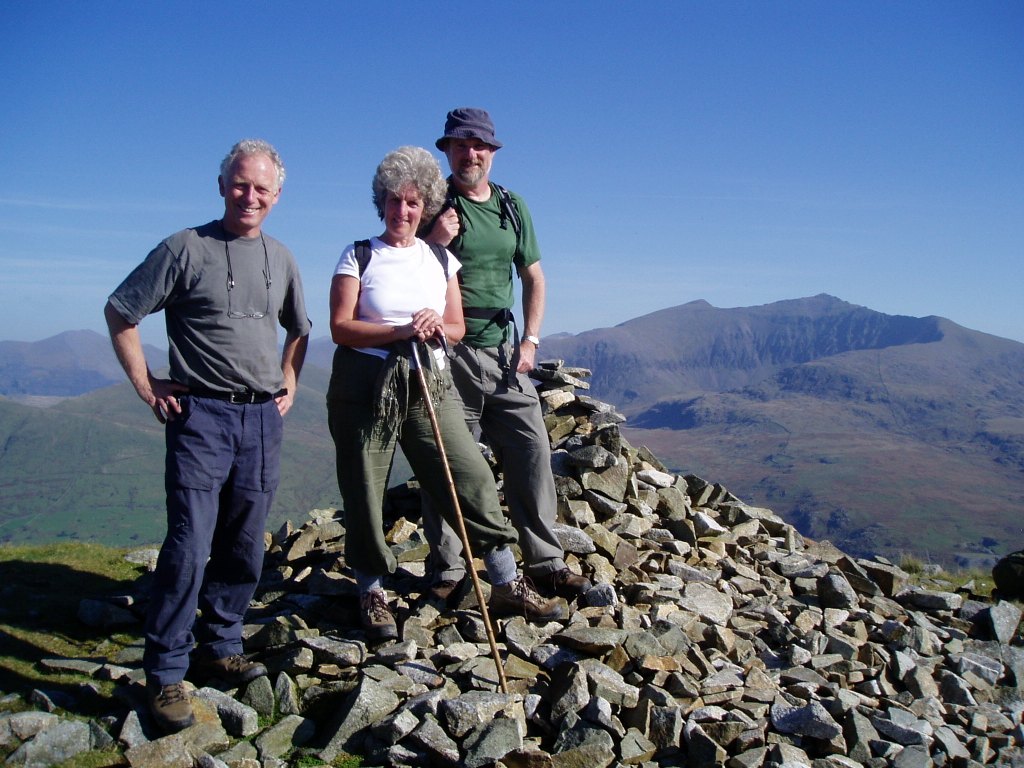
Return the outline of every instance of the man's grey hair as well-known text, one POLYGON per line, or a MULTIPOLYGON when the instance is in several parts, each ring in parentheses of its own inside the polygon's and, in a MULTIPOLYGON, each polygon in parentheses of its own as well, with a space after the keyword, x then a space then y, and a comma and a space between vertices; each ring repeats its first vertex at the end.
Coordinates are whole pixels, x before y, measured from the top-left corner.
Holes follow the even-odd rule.
POLYGON ((268 156, 275 165, 277 172, 278 190, 282 189, 286 174, 282 159, 276 149, 269 143, 261 139, 243 139, 235 144, 222 161, 220 167, 220 177, 227 182, 230 170, 235 161, 242 157, 263 154, 268 156))
POLYGON ((398 195, 404 187, 411 186, 417 190, 423 202, 423 213, 420 224, 425 224, 436 215, 443 205, 447 194, 447 183, 435 158, 424 148, 413 146, 403 146, 388 153, 378 166, 373 181, 373 201, 379 216, 383 221, 386 199, 393 194, 398 195))

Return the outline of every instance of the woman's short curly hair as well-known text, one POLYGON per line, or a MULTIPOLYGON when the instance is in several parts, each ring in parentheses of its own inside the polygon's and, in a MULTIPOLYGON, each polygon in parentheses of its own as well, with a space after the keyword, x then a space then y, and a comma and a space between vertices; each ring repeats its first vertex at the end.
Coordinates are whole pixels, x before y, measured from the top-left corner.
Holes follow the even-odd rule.
POLYGON ((423 202, 422 224, 425 224, 437 214, 443 206, 447 193, 447 183, 436 160, 427 149, 414 146, 402 146, 388 153, 378 166, 372 183, 373 201, 379 217, 383 220, 385 203, 388 197, 393 194, 399 194, 404 187, 412 186, 417 190, 423 202))

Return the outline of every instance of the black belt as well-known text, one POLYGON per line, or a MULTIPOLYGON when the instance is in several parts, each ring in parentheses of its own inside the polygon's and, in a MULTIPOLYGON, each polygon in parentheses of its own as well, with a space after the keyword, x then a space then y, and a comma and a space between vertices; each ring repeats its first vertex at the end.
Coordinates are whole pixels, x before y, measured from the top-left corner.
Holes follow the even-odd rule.
POLYGON ((193 388, 187 393, 194 396, 225 401, 234 404, 262 404, 287 394, 288 390, 284 388, 274 393, 248 391, 230 392, 219 392, 193 388))
POLYGON ((463 307, 463 311, 464 317, 469 318, 489 321, 497 324, 502 327, 515 322, 514 316, 510 308, 495 308, 463 307))

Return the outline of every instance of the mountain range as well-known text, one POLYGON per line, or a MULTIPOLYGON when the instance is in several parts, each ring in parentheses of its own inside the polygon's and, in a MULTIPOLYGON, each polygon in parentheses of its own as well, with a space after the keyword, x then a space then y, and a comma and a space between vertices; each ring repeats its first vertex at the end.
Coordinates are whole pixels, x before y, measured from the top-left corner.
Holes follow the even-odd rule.
POLYGON ((950 565, 989 562, 993 553, 1024 547, 1024 344, 966 329, 944 318, 892 316, 823 295, 755 307, 719 309, 700 301, 652 313, 610 328, 545 339, 544 351, 593 370, 593 395, 618 405, 629 418, 625 432, 634 444, 645 444, 673 468, 720 481, 744 499, 773 508, 811 538, 828 538, 852 554, 912 554, 950 565))
MULTIPOLYGON (((628 419, 622 430, 633 445, 646 445, 670 468, 721 483, 746 501, 772 508, 811 538, 827 538, 854 555, 916 556, 950 566, 987 564, 997 555, 1024 546, 1024 344, 966 329, 944 318, 889 315, 824 295, 753 307, 720 309, 702 300, 655 312, 612 327, 545 337, 541 355, 591 370, 591 395, 616 406, 628 419)), ((162 430, 125 380, 104 335, 74 330, 37 343, 0 342, 0 540, 23 542, 67 537, 118 542, 159 539, 163 521, 162 430)), ((323 400, 335 345, 326 337, 312 340, 296 405, 287 422, 284 472, 274 525, 318 507, 339 505, 323 400)), ((147 357, 156 365, 166 353, 148 348, 147 357)))

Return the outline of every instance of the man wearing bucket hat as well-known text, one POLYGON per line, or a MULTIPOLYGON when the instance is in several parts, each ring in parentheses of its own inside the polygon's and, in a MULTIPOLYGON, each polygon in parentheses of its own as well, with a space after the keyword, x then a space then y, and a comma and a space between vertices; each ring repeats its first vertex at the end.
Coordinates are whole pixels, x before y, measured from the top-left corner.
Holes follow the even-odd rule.
MULTIPOLYGON (((562 548, 553 530, 557 501, 550 459, 550 447, 536 391, 527 374, 534 368, 544 310, 545 284, 532 218, 522 198, 489 181, 493 157, 501 145, 488 112, 477 108, 459 108, 448 112, 443 135, 435 144, 446 155, 450 169, 448 208, 436 219, 425 239, 447 246, 462 262, 460 281, 467 333, 455 348, 452 373, 470 428, 481 432, 498 459, 504 478, 503 490, 512 523, 518 531, 525 572, 541 591, 573 600, 591 587, 590 581, 567 568, 562 548), (513 271, 517 271, 522 282, 523 325, 520 332, 511 310, 514 303, 513 271)), ((466 576, 458 536, 426 506, 424 527, 431 549, 435 597, 447 600, 466 576)))

